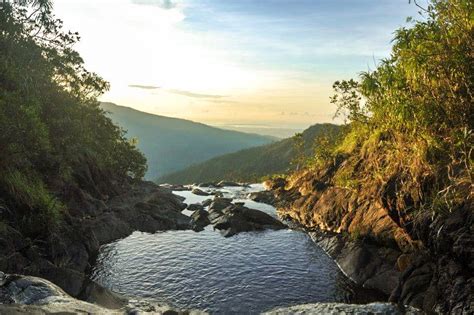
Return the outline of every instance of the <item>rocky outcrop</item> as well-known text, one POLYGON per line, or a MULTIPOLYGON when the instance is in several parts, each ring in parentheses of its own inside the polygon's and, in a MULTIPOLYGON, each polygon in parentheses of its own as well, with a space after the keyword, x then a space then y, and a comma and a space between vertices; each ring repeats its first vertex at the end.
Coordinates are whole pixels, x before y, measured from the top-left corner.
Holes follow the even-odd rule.
POLYGON ((385 247, 381 247, 363 240, 352 240, 344 238, 341 234, 320 231, 308 232, 314 242, 320 246, 334 260, 347 276, 356 283, 368 289, 380 290, 385 296, 389 296, 397 285, 401 272, 396 268, 394 268, 395 262, 400 254, 397 250, 385 247))
POLYGON ((156 314, 207 314, 200 311, 191 311, 176 309, 166 305, 147 300, 135 300, 122 298, 121 303, 112 308, 109 308, 90 303, 73 298, 56 285, 46 280, 37 277, 13 275, 6 275, 0 272, 0 314, 10 315, 17 314, 56 314, 60 313, 65 314, 147 314, 151 313, 156 314))
POLYGON ((264 191, 254 192, 248 194, 247 198, 256 202, 263 203, 271 205, 275 205, 276 203, 276 199, 274 194, 273 191, 269 191, 268 190, 264 191))
POLYGON ((191 204, 187 206, 189 207, 185 208, 190 211, 194 211, 203 210, 204 208, 204 206, 203 205, 198 203, 199 204, 191 204))
MULTIPOLYGON (((399 203, 395 203, 396 193, 393 186, 390 182, 383 186, 374 186, 363 191, 341 187, 334 183, 334 174, 345 164, 342 159, 319 171, 305 171, 294 175, 287 180, 282 179, 266 182, 266 187, 272 190, 278 198, 279 215, 300 224, 310 231, 313 238, 339 265, 346 274, 357 283, 366 287, 376 289, 386 294, 393 302, 411 305, 429 312, 467 314, 474 312, 473 276, 474 246, 474 207, 471 200, 466 200, 464 206, 447 214, 425 215, 421 212, 415 217, 399 203)), ((412 201, 408 199, 404 202, 409 206, 412 201)))
POLYGON ((313 304, 306 304, 289 307, 279 308, 263 313, 266 315, 283 315, 324 314, 332 315, 349 314, 354 314, 367 315, 371 314, 388 315, 413 315, 422 314, 422 312, 412 307, 401 308, 394 304, 386 303, 373 303, 364 305, 333 303, 317 303, 313 304))
POLYGON ((198 188, 194 188, 192 191, 193 194, 200 196, 208 196, 211 194, 209 193, 208 193, 198 188))
POLYGON ((191 216, 191 227, 194 231, 198 232, 203 230, 207 226, 211 223, 208 217, 208 212, 202 209, 199 209, 194 212, 191 216))
POLYGON ((62 194, 67 209, 57 226, 49 227, 48 233, 32 238, 21 231, 21 225, 16 225, 15 211, 9 210, 12 215, 4 217, 0 227, 0 270, 9 273, 38 276, 54 282, 71 295, 77 297, 86 289, 88 281, 86 273, 93 263, 101 245, 127 236, 134 231, 152 232, 168 230, 190 229, 190 219, 180 212, 187 207, 180 198, 172 194, 170 190, 156 185, 150 182, 132 182, 119 185, 111 183, 108 185, 96 184, 88 174, 81 182, 85 185, 95 185, 93 189, 86 189, 80 186, 65 186, 62 194))
POLYGON ((269 229, 277 230, 287 228, 283 223, 269 215, 261 211, 253 209, 250 209, 242 205, 232 204, 226 199, 220 198, 211 204, 209 211, 209 218, 214 228, 220 230, 225 237, 229 237, 241 232, 258 231, 269 229))

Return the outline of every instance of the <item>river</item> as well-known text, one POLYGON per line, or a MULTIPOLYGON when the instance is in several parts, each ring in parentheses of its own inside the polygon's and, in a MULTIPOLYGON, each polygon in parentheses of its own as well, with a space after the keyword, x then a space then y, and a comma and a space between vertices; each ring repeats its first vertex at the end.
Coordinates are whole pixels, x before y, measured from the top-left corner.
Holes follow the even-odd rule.
MULTIPOLYGON (((226 239, 209 225, 204 231, 197 233, 193 231, 169 231, 152 234, 137 232, 126 238, 102 247, 91 277, 102 285, 125 295, 151 299, 170 304, 180 308, 205 310, 213 314, 256 314, 276 307, 319 302, 353 302, 359 298, 366 302, 364 290, 358 288, 343 275, 336 265, 304 232, 290 229, 286 230, 242 233, 226 239)), ((264 189, 261 185, 251 185, 251 187, 227 187, 220 189, 226 197, 232 197, 236 201, 245 202, 247 206, 276 216, 276 210, 271 206, 245 199, 246 195, 250 192, 264 189)), ((174 192, 186 198, 185 202, 189 204, 203 201, 209 197, 197 196, 188 191, 174 192)))

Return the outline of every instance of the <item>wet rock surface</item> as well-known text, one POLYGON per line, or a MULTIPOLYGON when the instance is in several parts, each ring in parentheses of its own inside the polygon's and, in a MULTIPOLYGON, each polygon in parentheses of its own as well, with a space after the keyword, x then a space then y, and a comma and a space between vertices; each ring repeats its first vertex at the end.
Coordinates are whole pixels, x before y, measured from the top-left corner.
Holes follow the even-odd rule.
POLYGON ((414 308, 410 307, 399 308, 397 305, 389 303, 374 303, 362 305, 335 303, 317 303, 313 304, 308 304, 276 309, 263 313, 267 315, 287 315, 291 314, 295 315, 300 314, 335 314, 333 315, 348 314, 373 315, 373 314, 386 315, 412 315, 423 314, 422 312, 414 308))
POLYGON ((387 298, 398 284, 401 273, 393 267, 400 253, 397 251, 389 248, 379 247, 360 240, 352 241, 348 241, 338 234, 318 231, 309 233, 314 242, 324 249, 329 256, 334 259, 347 276, 356 283, 368 289, 373 289, 381 291, 387 298))
POLYGON ((202 209, 199 209, 194 212, 191 216, 191 227, 194 231, 198 232, 204 230, 205 227, 211 223, 208 217, 208 212, 202 209))
POLYGON ((211 194, 209 193, 208 193, 198 188, 194 188, 193 190, 192 188, 192 193, 199 196, 208 196, 211 194))
POLYGON ((271 205, 275 205, 276 203, 276 199, 273 192, 271 191, 263 191, 259 192, 253 192, 248 195, 248 198, 256 202, 259 202, 271 205))
POLYGON ((212 203, 209 209, 209 218, 214 228, 220 230, 225 237, 229 237, 241 232, 260 231, 267 229, 277 230, 286 228, 286 225, 269 215, 261 211, 248 208, 240 204, 233 204, 228 200, 221 198, 212 203))
MULTIPOLYGON (((66 314, 144 314, 148 313, 159 314, 207 314, 199 311, 175 309, 167 305, 161 304, 148 300, 137 300, 121 298, 120 303, 111 308, 104 307, 76 299, 70 296, 60 288, 54 284, 46 280, 37 277, 14 275, 6 275, 0 272, 0 314, 66 314)), ((110 291, 109 295, 114 295, 110 291)))

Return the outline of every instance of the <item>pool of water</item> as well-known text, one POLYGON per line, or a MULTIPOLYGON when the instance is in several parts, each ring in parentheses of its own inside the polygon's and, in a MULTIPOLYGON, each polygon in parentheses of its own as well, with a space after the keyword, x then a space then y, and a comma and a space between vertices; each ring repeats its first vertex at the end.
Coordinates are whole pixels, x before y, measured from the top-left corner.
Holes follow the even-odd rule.
MULTIPOLYGON (((353 299, 356 288, 344 276, 332 260, 301 231, 286 230, 242 233, 229 238, 225 238, 208 226, 204 231, 198 233, 191 231, 171 231, 152 234, 137 232, 122 240, 103 246, 91 275, 92 279, 113 290, 126 295, 153 299, 179 307, 205 310, 213 314, 256 314, 275 307, 318 302, 347 302, 353 299)), ((247 192, 262 189, 256 185, 246 189, 238 188, 224 189, 226 196, 235 197, 237 201, 245 200, 247 206, 276 215, 273 207, 244 199, 247 192)), ((187 198, 186 203, 199 202, 209 198, 194 195, 185 191, 176 193, 187 198)))

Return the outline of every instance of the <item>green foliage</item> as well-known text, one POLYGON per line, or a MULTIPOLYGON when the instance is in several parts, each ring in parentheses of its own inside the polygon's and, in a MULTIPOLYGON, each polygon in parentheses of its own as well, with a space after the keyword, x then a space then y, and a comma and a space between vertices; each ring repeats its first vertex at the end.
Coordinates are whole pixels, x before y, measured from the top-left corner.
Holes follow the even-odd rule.
POLYGON ((334 151, 351 154, 350 163, 358 166, 357 171, 352 171, 346 166, 339 179, 341 183, 350 183, 352 179, 362 184, 361 189, 374 185, 381 188, 390 181, 396 180, 399 191, 397 204, 402 205, 410 199, 422 209, 445 209, 440 212, 448 212, 470 199, 473 186, 472 151, 474 140, 473 134, 474 126, 473 86, 474 78, 474 2, 467 0, 432 0, 426 8, 421 8, 422 20, 409 19, 413 25, 396 30, 391 57, 381 61, 375 71, 362 73, 359 81, 343 81, 334 83, 335 95, 330 99, 338 108, 337 114, 345 117, 352 130, 334 151))
POLYGON ((54 18, 51 12, 51 1, 43 0, 32 0, 19 3, 5 4, 0 11, 0 191, 13 207, 17 206, 25 210, 24 219, 34 225, 36 218, 47 217, 53 221, 57 220, 63 205, 51 194, 51 186, 55 183, 72 181, 74 170, 86 160, 97 164, 99 168, 119 179, 128 177, 141 178, 146 170, 145 158, 125 138, 122 130, 113 124, 100 108, 96 98, 108 89, 108 83, 95 74, 85 70, 82 58, 71 48, 79 39, 78 33, 62 31, 62 22, 54 18))
POLYGON ((315 139, 323 133, 327 133, 336 135, 342 127, 332 124, 317 124, 305 130, 299 138, 298 154, 295 150, 294 138, 285 139, 271 144, 243 150, 233 153, 224 155, 190 167, 180 171, 162 177, 158 181, 162 183, 175 183, 179 184, 208 182, 224 180, 250 182, 258 182, 266 179, 274 174, 284 174, 295 169, 298 163, 297 160, 295 164, 295 156, 299 156, 299 160, 300 166, 305 166, 311 158, 315 149, 314 147, 315 139))
POLYGON ((305 149, 305 142, 302 133, 297 133, 290 139, 292 139, 293 145, 294 157, 291 163, 295 168, 297 170, 298 170, 302 167, 303 167, 306 161, 306 157, 304 147, 305 149))
POLYGON ((14 196, 18 206, 33 209, 37 209, 37 213, 35 215, 47 218, 54 222, 58 220, 62 211, 64 210, 64 205, 48 191, 41 180, 34 175, 30 176, 26 176, 17 170, 12 170, 2 175, 1 181, 2 187, 4 187, 9 195, 14 196))

